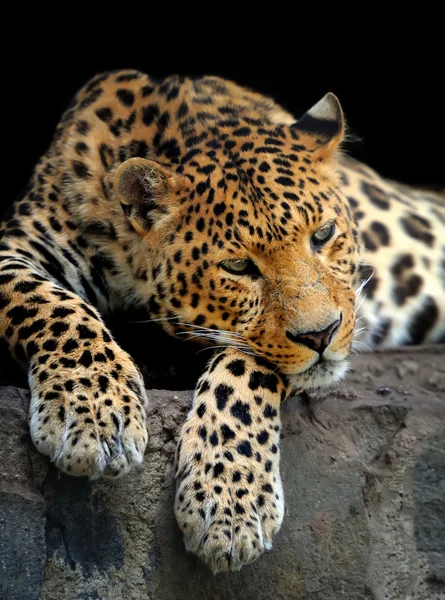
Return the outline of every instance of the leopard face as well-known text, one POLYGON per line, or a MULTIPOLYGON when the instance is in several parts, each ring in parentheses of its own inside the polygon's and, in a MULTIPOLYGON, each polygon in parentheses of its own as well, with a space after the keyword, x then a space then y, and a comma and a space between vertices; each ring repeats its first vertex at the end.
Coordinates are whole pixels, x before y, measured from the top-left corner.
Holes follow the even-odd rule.
POLYGON ((218 347, 228 345, 263 358, 277 366, 295 386, 308 388, 326 385, 338 380, 345 373, 355 322, 355 285, 358 257, 357 235, 347 201, 341 196, 331 162, 343 135, 343 118, 338 102, 331 94, 294 126, 263 127, 247 123, 222 129, 209 146, 194 148, 189 159, 174 171, 167 166, 140 158, 130 159, 120 166, 114 176, 114 190, 130 221, 148 248, 157 248, 151 259, 154 290, 150 305, 169 334, 197 339, 204 344, 218 347))

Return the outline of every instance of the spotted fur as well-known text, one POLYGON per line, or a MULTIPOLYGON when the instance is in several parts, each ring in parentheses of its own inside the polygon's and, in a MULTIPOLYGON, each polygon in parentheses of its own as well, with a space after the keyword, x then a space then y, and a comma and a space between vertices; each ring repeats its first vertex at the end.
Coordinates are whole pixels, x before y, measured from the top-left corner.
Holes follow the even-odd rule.
POLYGON ((203 558, 214 571, 240 568, 269 548, 283 518, 284 504, 279 468, 280 404, 293 390, 327 385, 343 377, 354 335, 370 346, 443 340, 445 332, 444 275, 445 203, 439 195, 412 190, 388 181, 338 152, 344 135, 343 115, 337 99, 330 93, 297 121, 271 100, 214 76, 195 80, 173 77, 158 82, 134 70, 99 75, 81 89, 59 124, 50 149, 37 165, 26 196, 15 204, 0 229, 0 336, 13 356, 29 370, 31 435, 37 447, 63 470, 74 475, 117 477, 142 460, 147 440, 144 385, 136 365, 113 339, 101 316, 118 308, 141 307, 170 334, 220 347, 198 383, 190 412, 181 432, 176 459, 178 488, 174 509, 188 549, 203 558), (356 330, 356 290, 361 281, 369 279, 360 313, 363 318, 356 330))
POLYGON ((366 328, 355 337, 368 346, 392 347, 406 344, 445 343, 445 196, 423 190, 417 190, 383 178, 370 168, 349 158, 343 157, 340 162, 342 189, 351 207, 363 241, 362 262, 360 266, 360 279, 365 280, 370 279, 365 288, 363 303, 358 311, 361 318, 360 325, 366 328))

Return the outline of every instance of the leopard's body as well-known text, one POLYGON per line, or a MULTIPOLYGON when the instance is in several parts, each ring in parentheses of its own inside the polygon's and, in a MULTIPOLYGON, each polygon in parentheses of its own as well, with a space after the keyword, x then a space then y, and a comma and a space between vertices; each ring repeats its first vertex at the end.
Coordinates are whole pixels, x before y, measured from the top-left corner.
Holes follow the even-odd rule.
POLYGON ((294 389, 328 384, 342 377, 355 333, 368 346, 443 341, 445 333, 445 201, 438 194, 416 191, 382 179, 374 171, 338 153, 344 128, 342 112, 335 97, 328 95, 297 122, 273 101, 215 77, 194 80, 172 77, 158 83, 136 71, 99 75, 80 91, 59 125, 50 149, 37 165, 25 198, 16 203, 0 229, 0 335, 14 357, 29 367, 31 433, 36 446, 66 472, 76 475, 117 477, 142 460, 147 440, 144 383, 130 356, 116 344, 100 316, 117 308, 141 307, 169 333, 224 347, 217 353, 200 380, 178 445, 176 515, 189 549, 205 559, 214 571, 239 568, 269 548, 283 517, 284 507, 279 468, 280 402, 294 389), (374 272, 359 312, 362 318, 356 331, 356 286, 374 272))

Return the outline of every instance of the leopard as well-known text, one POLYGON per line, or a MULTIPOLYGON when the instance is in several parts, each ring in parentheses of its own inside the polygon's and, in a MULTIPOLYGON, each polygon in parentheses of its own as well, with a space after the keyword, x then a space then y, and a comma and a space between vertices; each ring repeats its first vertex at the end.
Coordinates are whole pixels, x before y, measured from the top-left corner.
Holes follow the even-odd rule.
POLYGON ((411 188, 387 179, 346 154, 343 143, 348 134, 340 101, 330 92, 298 119, 270 98, 222 78, 171 76, 156 80, 139 71, 125 70, 98 74, 77 93, 58 124, 48 152, 37 162, 25 194, 13 203, 0 228, 0 338, 8 353, 26 370, 30 392, 29 423, 34 446, 64 473, 94 479, 119 477, 142 463, 148 440, 146 417, 147 396, 140 368, 116 340, 105 319, 116 310, 140 309, 169 336, 196 341, 213 354, 198 380, 189 412, 180 432, 175 458, 176 494, 173 508, 187 550, 202 559, 214 573, 238 570, 270 550, 284 518, 284 495, 280 472, 281 404, 293 394, 326 387, 344 378, 350 353, 360 344, 370 348, 445 342, 445 198, 436 192, 411 188))

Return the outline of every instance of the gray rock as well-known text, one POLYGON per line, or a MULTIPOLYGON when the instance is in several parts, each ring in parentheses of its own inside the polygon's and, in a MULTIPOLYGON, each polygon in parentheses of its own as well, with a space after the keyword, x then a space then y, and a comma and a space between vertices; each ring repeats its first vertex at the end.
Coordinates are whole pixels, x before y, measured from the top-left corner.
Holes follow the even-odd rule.
POLYGON ((14 388, 0 387, 0 598, 7 600, 38 600, 43 582, 43 574, 46 557, 45 530, 45 501, 38 488, 38 484, 42 477, 42 465, 47 464, 32 449, 29 438, 26 416, 27 397, 23 391, 14 388))
POLYGON ((44 504, 15 495, 0 493, 0 599, 11 600, 38 600, 43 581, 43 573, 46 555, 45 542, 45 509, 44 504))
POLYGON ((433 578, 445 583, 445 436, 442 431, 440 436, 430 438, 426 444, 423 452, 418 458, 415 468, 414 479, 414 532, 418 549, 427 553, 431 564, 433 578))
POLYGON ((86 578, 92 576, 94 572, 105 573, 112 568, 118 570, 123 566, 123 548, 121 539, 118 533, 116 517, 107 509, 99 495, 92 493, 92 484, 85 478, 72 479, 68 476, 61 474, 53 467, 45 482, 45 489, 51 498, 48 505, 46 527, 47 557, 56 557, 62 561, 73 570, 81 570, 86 578))
POLYGON ((2 600, 37 598, 44 600, 191 600, 196 598, 220 600, 445 600, 445 348, 435 347, 355 357, 347 383, 334 392, 315 398, 309 406, 297 397, 285 403, 283 411, 282 469, 287 505, 285 520, 272 551, 238 573, 214 575, 194 557, 185 552, 172 512, 174 489, 171 467, 177 435, 191 400, 191 392, 150 391, 149 423, 151 438, 143 466, 120 481, 93 483, 60 475, 33 451, 26 433, 25 393, 9 387, 0 391, 3 457, 0 463, 1 518, 7 532, 1 539, 2 600))

